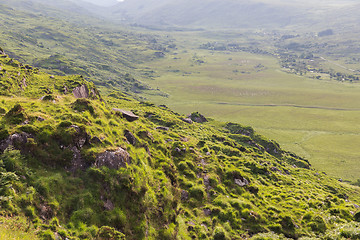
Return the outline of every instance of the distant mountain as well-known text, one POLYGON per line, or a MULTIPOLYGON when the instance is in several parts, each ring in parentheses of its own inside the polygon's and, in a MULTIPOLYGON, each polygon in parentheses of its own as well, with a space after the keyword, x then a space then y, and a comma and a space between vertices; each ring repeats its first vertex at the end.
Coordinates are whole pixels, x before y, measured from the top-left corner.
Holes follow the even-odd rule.
MULTIPOLYGON (((84 2, 90 3, 95 5, 102 6, 113 6, 120 2, 121 1, 113 0, 81 0, 84 2)), ((79 2, 78 0, 77 0, 72 0, 70 1, 79 2)))
POLYGON ((297 10, 286 6, 276 6, 271 4, 254 1, 248 1, 242 0, 238 1, 230 0, 225 0, 221 1, 215 0, 204 0, 200 1, 196 0, 171 1, 153 0, 145 2, 138 0, 132 0, 120 3, 112 9, 111 14, 112 18, 142 25, 180 26, 191 27, 231 28, 265 27, 270 26, 280 27, 291 23, 293 15, 297 15, 297 10))
MULTIPOLYGON (((290 1, 276 0, 272 1, 266 0, 192 0, 149 0, 145 1, 139 0, 126 0, 114 6, 106 8, 97 8, 93 13, 110 19, 132 24, 136 24, 145 26, 170 27, 215 28, 270 28, 299 27, 319 26, 322 27, 333 21, 329 16, 340 16, 332 13, 339 11, 341 16, 347 16, 346 11, 353 8, 357 3, 353 0, 343 0, 345 1, 334 0, 324 1, 320 0, 290 1), (340 13, 345 9, 345 14, 340 13)), ((351 19, 355 15, 350 15, 351 19)))

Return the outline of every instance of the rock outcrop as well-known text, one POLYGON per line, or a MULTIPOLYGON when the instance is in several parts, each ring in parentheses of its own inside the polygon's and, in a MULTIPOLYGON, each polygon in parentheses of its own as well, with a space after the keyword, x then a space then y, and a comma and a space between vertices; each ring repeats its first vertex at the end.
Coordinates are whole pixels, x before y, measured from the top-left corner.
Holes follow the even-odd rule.
POLYGON ((74 88, 72 92, 75 98, 88 98, 89 96, 89 90, 86 85, 81 85, 81 86, 74 88))
POLYGON ((30 134, 24 132, 20 133, 14 133, 4 140, 0 142, 0 152, 6 151, 4 150, 10 146, 14 146, 17 150, 18 149, 22 151, 28 141, 28 137, 29 139, 31 136, 30 134))
POLYGON ((124 136, 125 136, 127 140, 130 144, 135 145, 137 141, 135 137, 129 130, 125 130, 124 136))
POLYGON ((127 119, 130 122, 137 120, 140 117, 136 115, 130 111, 128 111, 116 108, 113 108, 112 110, 117 113, 121 113, 123 117, 127 119))
POLYGON ((197 112, 193 112, 195 113, 191 113, 188 117, 190 119, 194 122, 201 123, 208 122, 208 120, 201 114, 197 112))
POLYGON ((240 178, 235 178, 234 180, 235 184, 236 184, 241 187, 243 187, 249 185, 249 181, 243 177, 238 177, 240 178))
POLYGON ((94 166, 99 168, 103 166, 107 167, 111 169, 118 169, 122 167, 126 167, 126 165, 131 163, 131 159, 129 153, 125 150, 120 147, 115 151, 106 151, 98 155, 94 164, 94 166))

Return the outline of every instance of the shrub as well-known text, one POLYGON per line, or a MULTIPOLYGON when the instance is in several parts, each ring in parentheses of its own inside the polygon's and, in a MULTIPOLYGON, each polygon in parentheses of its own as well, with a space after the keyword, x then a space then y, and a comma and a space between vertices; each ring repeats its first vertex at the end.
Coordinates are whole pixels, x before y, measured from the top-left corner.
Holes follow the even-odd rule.
POLYGON ((213 236, 213 240, 226 240, 229 238, 226 235, 226 231, 221 227, 219 226, 215 228, 213 236))
POLYGON ((248 136, 252 136, 254 133, 254 131, 252 127, 244 126, 241 125, 236 123, 230 123, 232 122, 228 123, 227 123, 225 127, 233 134, 240 134, 248 136))
POLYGON ((39 233, 39 236, 42 238, 40 239, 47 240, 55 240, 55 236, 53 232, 49 229, 44 231, 43 231, 39 233))
POLYGON ((71 217, 71 221, 77 224, 82 222, 85 223, 90 224, 92 221, 94 214, 93 210, 89 208, 85 208, 85 209, 78 210, 73 213, 71 217))
POLYGON ((23 164, 24 158, 21 154, 19 150, 15 150, 11 148, 7 148, 1 156, 0 154, 0 161, 1 159, 3 163, 6 170, 10 172, 23 173, 23 164))
POLYGON ((125 240, 125 236, 124 234, 120 232, 115 230, 114 228, 106 226, 102 226, 99 230, 97 234, 97 239, 100 240, 125 240))
POLYGON ((189 192, 190 196, 191 197, 199 201, 203 201, 205 198, 206 194, 202 186, 192 186, 194 187, 190 188, 189 192))
POLYGON ((354 220, 358 222, 360 222, 360 211, 358 212, 354 215, 354 220))
POLYGON ((0 127, 0 141, 4 140, 5 139, 9 136, 9 134, 8 130, 4 129, 6 128, 0 127))
POLYGON ((36 217, 35 208, 32 206, 27 206, 24 211, 25 215, 26 216, 30 218, 30 219, 34 219, 36 217))
POLYGON ((73 109, 79 112, 88 111, 93 115, 95 112, 94 108, 89 100, 82 98, 80 98, 71 104, 73 109))
POLYGON ((326 224, 324 220, 321 216, 316 216, 309 224, 310 227, 314 232, 323 233, 325 232, 327 228, 326 224))
POLYGON ((10 111, 6 113, 5 118, 9 123, 14 124, 16 125, 21 123, 25 121, 26 117, 25 116, 24 108, 19 104, 16 104, 13 108, 9 110, 10 111))

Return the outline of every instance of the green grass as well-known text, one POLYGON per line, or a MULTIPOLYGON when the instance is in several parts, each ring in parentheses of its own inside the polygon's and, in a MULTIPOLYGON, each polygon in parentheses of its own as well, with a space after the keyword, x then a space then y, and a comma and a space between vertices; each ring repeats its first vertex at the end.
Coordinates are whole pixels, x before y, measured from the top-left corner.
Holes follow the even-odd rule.
POLYGON ((0 239, 13 240, 37 240, 39 239, 36 234, 36 233, 31 227, 30 222, 27 222, 26 219, 19 217, 9 218, 11 217, 0 217, 0 239))
MULTIPOLYGON (((6 77, 0 77, 0 84, 8 80, 13 87, 0 98, 3 110, 0 116, 0 126, 1 138, 9 139, 17 133, 27 137, 27 141, 14 140, 13 145, 0 154, 0 214, 6 216, 27 216, 23 220, 16 218, 6 218, 0 228, 6 237, 23 233, 25 238, 34 233, 41 239, 54 239, 56 235, 70 239, 145 239, 190 239, 194 238, 209 239, 248 239, 256 233, 269 233, 265 236, 297 238, 301 236, 320 237, 327 230, 334 231, 341 225, 349 223, 348 235, 358 234, 353 229, 355 217, 350 212, 358 212, 354 205, 360 202, 359 188, 339 181, 309 168, 307 161, 283 150, 278 144, 256 133, 250 127, 211 120, 205 123, 187 123, 182 120, 185 116, 148 102, 141 102, 127 97, 119 91, 101 98, 74 99, 71 89, 83 84, 92 84, 77 76, 52 78, 41 72, 31 73, 17 65, 10 67, 8 58, 2 57, 0 63, 8 72, 6 77), (102 158, 107 150, 112 152, 120 148, 127 159, 118 167, 112 168, 110 164, 115 158, 108 160, 102 158), (139 116, 138 120, 130 122, 120 114, 114 113, 113 108, 128 110, 139 116), (19 89, 17 71, 31 79, 26 89, 19 89), (46 85, 54 100, 40 100, 38 89, 46 85), (66 94, 56 87, 56 83, 68 86, 69 90, 66 94), (125 132, 130 132, 137 141, 130 143, 125 132), (22 222, 23 228, 14 231, 6 226, 16 226, 22 222), (157 128, 166 125, 167 130, 157 128), (97 136, 97 141, 88 140, 97 136), (105 162, 105 167, 98 163, 105 162)), ((304 138, 300 135, 295 135, 300 140, 304 138)))
POLYGON ((153 88, 158 87, 169 95, 165 98, 157 95, 147 94, 146 97, 158 104, 165 104, 184 114, 194 111, 199 111, 209 117, 224 121, 233 121, 253 126, 258 132, 278 141, 283 147, 309 159, 316 170, 326 172, 331 175, 349 180, 355 180, 360 178, 357 162, 360 152, 356 146, 359 142, 360 96, 359 91, 360 85, 334 81, 316 80, 283 72, 274 57, 240 52, 213 52, 202 50, 190 50, 184 53, 179 49, 177 55, 172 55, 163 60, 155 61, 146 65, 156 71, 154 80, 146 80, 153 88), (197 58, 205 62, 200 64, 196 63, 197 58), (263 67, 258 68, 260 63, 263 67))

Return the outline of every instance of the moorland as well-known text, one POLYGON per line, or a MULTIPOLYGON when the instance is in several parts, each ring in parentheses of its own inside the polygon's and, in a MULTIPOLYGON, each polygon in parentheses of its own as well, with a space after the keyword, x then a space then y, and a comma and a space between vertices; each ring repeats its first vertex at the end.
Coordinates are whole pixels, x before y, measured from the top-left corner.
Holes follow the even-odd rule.
POLYGON ((1 214, 0 237, 6 239, 305 239, 357 239, 359 235, 359 117, 359 93, 360 49, 357 40, 360 33, 356 28, 358 4, 354 1, 317 1, 310 7, 299 1, 284 4, 280 1, 222 1, 193 2, 163 1, 125 1, 111 7, 95 5, 87 1, 1 0, 0 75, 0 192, 1 214), (223 11, 228 11, 230 19, 221 18, 223 11), (274 19, 274 13, 285 13, 274 19), (229 14, 240 10, 244 14, 229 14), (255 11, 260 17, 250 17, 255 11))

